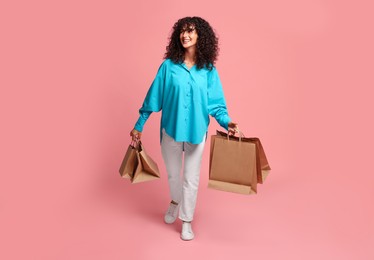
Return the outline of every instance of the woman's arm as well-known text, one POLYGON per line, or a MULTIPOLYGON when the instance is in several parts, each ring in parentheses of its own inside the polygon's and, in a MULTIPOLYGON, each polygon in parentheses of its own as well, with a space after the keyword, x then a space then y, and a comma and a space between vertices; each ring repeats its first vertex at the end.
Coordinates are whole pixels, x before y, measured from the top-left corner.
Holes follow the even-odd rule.
POLYGON ((235 135, 238 130, 238 123, 232 122, 230 117, 228 114, 226 103, 222 86, 219 76, 218 72, 215 67, 214 67, 210 74, 208 86, 208 106, 209 114, 213 116, 221 126, 227 130, 229 134, 235 135))
POLYGON ((165 77, 166 66, 164 61, 160 66, 157 73, 155 78, 152 83, 148 91, 141 108, 139 110, 139 118, 135 124, 134 129, 130 132, 130 136, 134 139, 138 138, 139 140, 141 137, 141 133, 145 124, 152 112, 159 112, 162 108, 163 96, 165 77))
POLYGON ((208 91, 208 111, 210 115, 214 117, 219 124, 220 125, 227 130, 229 130, 229 127, 234 127, 234 124, 228 114, 226 103, 222 86, 218 73, 215 67, 209 72, 208 91))

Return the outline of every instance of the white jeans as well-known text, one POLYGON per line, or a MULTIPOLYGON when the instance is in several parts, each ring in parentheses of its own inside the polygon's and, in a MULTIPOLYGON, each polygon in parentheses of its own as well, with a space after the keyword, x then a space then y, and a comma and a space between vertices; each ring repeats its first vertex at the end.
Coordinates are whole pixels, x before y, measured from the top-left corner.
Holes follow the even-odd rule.
POLYGON ((184 221, 192 221, 195 209, 199 182, 201 161, 205 143, 206 141, 206 136, 200 144, 193 144, 186 142, 176 142, 173 138, 166 134, 164 128, 162 131, 162 140, 161 144, 162 154, 168 175, 168 180, 171 199, 179 204, 180 204, 179 218, 184 221), (184 153, 183 177, 181 174, 183 155, 183 151, 184 153))

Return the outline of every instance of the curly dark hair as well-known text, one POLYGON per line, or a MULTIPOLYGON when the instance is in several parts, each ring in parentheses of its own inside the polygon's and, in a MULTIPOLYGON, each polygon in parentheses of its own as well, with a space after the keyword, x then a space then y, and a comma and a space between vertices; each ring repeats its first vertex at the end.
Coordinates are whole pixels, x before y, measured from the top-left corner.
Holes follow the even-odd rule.
POLYGON ((183 63, 184 61, 185 50, 180 41, 180 33, 189 28, 194 27, 196 30, 198 37, 196 45, 196 65, 198 69, 206 67, 211 71, 217 59, 219 49, 218 46, 218 38, 209 23, 203 19, 199 17, 186 17, 178 20, 173 26, 171 35, 169 39, 169 43, 166 48, 166 52, 163 58, 170 58, 173 62, 178 63, 183 63))

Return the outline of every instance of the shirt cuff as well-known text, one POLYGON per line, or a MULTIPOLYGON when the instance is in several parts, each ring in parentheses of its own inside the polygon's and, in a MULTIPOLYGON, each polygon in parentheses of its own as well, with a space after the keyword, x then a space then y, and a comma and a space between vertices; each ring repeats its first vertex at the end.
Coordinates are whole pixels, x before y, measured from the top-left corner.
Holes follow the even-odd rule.
POLYGON ((231 118, 227 115, 222 119, 222 124, 220 125, 228 131, 228 125, 231 121, 231 118))
POLYGON ((143 118, 140 116, 135 125, 134 128, 136 130, 139 132, 142 132, 143 130, 144 125, 145 121, 144 118, 143 118))

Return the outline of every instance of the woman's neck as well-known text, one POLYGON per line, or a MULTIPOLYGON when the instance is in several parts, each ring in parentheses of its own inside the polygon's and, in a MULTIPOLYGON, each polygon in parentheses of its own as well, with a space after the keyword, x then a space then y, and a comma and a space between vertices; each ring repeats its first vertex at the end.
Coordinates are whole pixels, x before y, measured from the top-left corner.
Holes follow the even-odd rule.
POLYGON ((185 54, 184 58, 186 62, 193 63, 195 63, 196 57, 196 49, 191 47, 192 48, 189 48, 185 50, 185 54))

